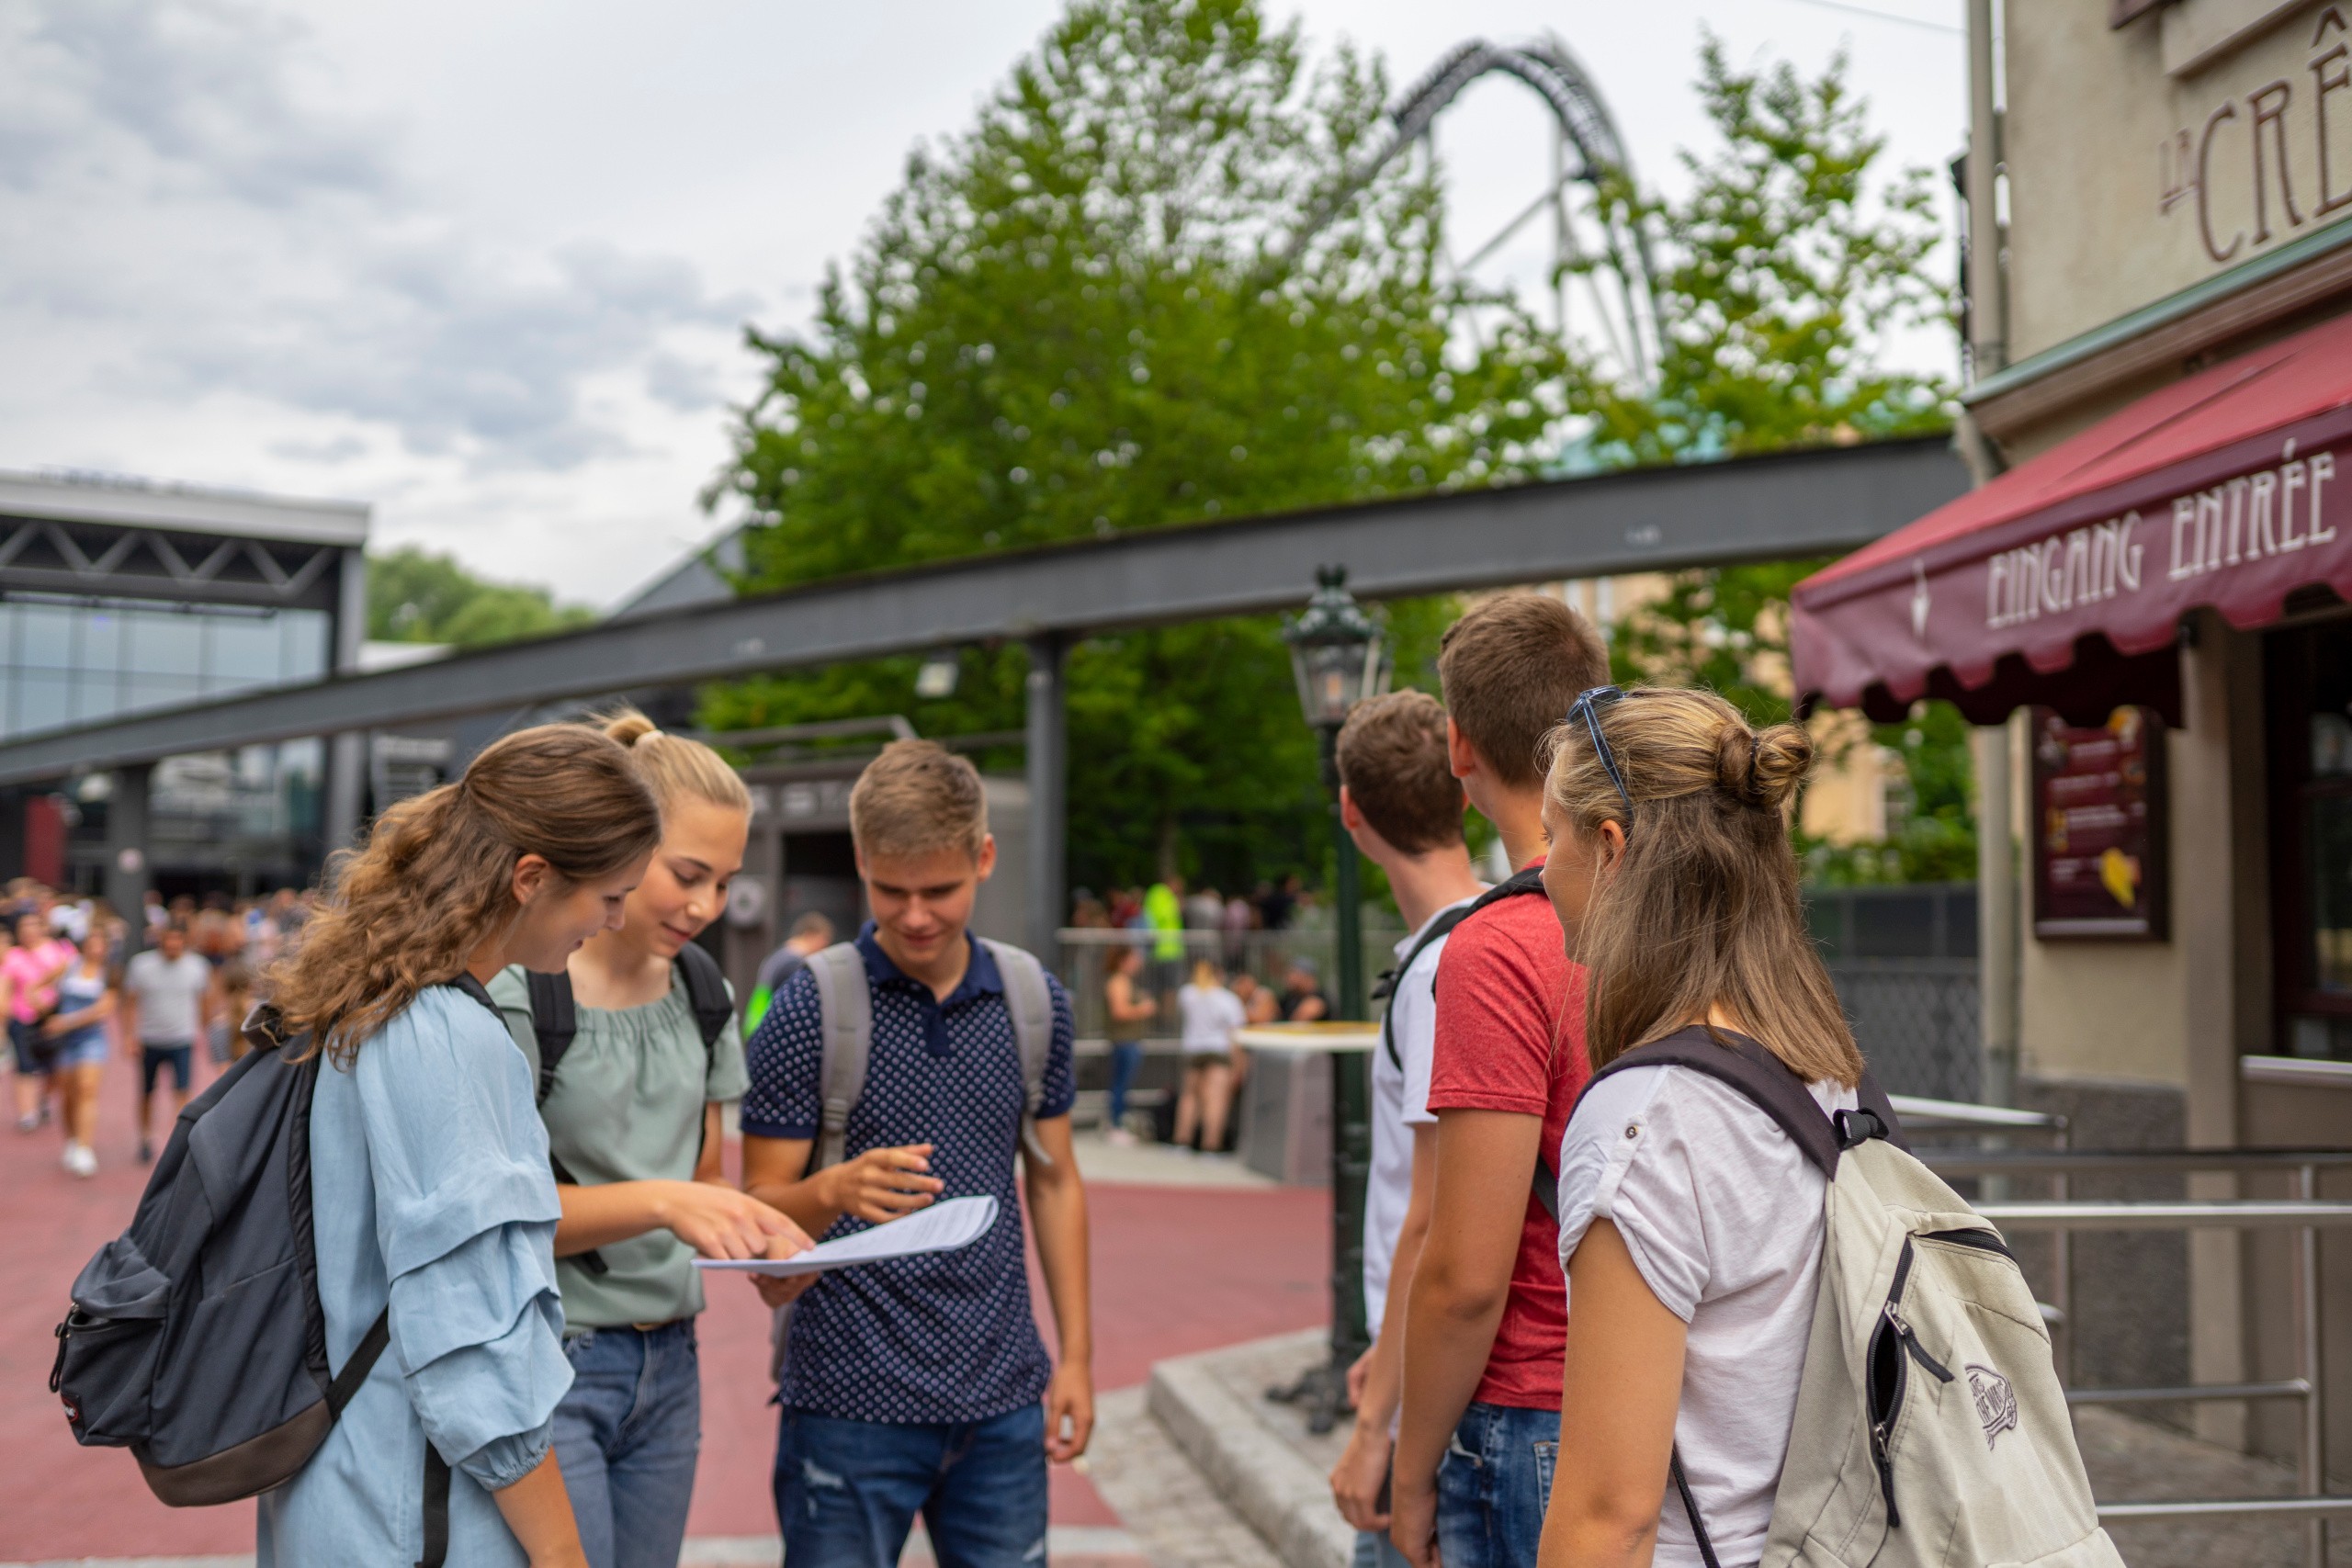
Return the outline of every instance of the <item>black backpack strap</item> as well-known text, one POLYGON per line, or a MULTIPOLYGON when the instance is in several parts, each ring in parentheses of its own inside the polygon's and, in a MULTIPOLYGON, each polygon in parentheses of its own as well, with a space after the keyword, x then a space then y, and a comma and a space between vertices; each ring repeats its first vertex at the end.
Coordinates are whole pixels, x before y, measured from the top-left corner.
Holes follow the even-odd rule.
POLYGON ((446 983, 473 999, 503 1023, 503 1014, 482 983, 469 973, 460 972, 458 976, 446 983))
MULTIPOLYGON (((1394 973, 1398 980, 1426 948, 1478 912, 1507 898, 1544 893, 1541 864, 1527 867, 1490 887, 1467 905, 1447 911, 1423 938, 1394 973)), ((1548 1216, 1557 1223, 1557 1179, 1548 1158, 1539 1147, 1532 1185, 1532 1194, 1548 1216)), ((1401 1055, 1384 1012, 1383 1041, 1391 1061, 1401 1069, 1401 1055)))
POLYGON ((423 1502, 424 1517, 422 1552, 416 1568, 444 1568, 448 1551, 449 1523, 448 1506, 451 1479, 450 1468, 427 1436, 424 1445, 423 1502))
MULTIPOLYGON (((1374 1000, 1388 995, 1427 947, 1447 935, 1465 919, 1504 898, 1543 892, 1541 865, 1528 867, 1487 889, 1468 905, 1446 911, 1423 937, 1401 964, 1381 976, 1382 985, 1374 988, 1374 1000)), ((1401 1054, 1390 1032, 1385 1010, 1383 1017, 1383 1043, 1392 1063, 1402 1069, 1401 1054)))
POLYGON ((558 1066, 577 1034, 577 1013, 574 994, 567 971, 546 974, 526 970, 526 987, 539 1057, 536 1100, 543 1105, 551 1092, 558 1066))
POLYGON ((341 1371, 335 1373, 326 1392, 325 1399, 331 1421, 338 1419, 350 1400, 365 1382, 389 1343, 389 1304, 370 1326, 341 1371))
POLYGON ((1670 1478, 1681 1501, 1691 1526, 1694 1540, 1706 1568, 1721 1568, 1702 1518, 1691 1489, 1687 1479, 1677 1445, 1670 1452, 1670 1478))
MULTIPOLYGON (((1429 948, 1442 939, 1473 912, 1476 904, 1464 904, 1446 909, 1435 918, 1400 964, 1383 973, 1372 992, 1372 999, 1378 1000, 1392 998, 1396 987, 1429 948)), ((1401 1053, 1396 1040, 1391 1021, 1393 1007, 1383 1011, 1382 1031, 1385 1050, 1392 1065, 1402 1070, 1401 1053)))
POLYGON ((1617 1072, 1642 1066, 1679 1066, 1701 1072, 1732 1087, 1764 1111, 1783 1130, 1811 1164, 1833 1179, 1841 1150, 1838 1132, 1803 1082, 1778 1057, 1742 1035, 1693 1026, 1625 1052, 1591 1077, 1584 1091, 1617 1072))
POLYGON ((717 1042, 734 1018, 734 1007, 718 960, 698 942, 688 942, 680 952, 674 962, 684 982, 690 1005, 704 1043, 714 1058, 717 1042))
POLYGON ((1589 1080, 1583 1094, 1611 1074, 1639 1066, 1679 1066, 1701 1072, 1734 1088, 1768 1114, 1796 1145, 1806 1159, 1833 1181, 1841 1152, 1871 1136, 1885 1136, 1900 1144, 1900 1128, 1891 1106, 1866 1074, 1863 1082, 1871 1101, 1862 1109, 1882 1126, 1873 1130, 1863 1118, 1843 1111, 1835 1122, 1792 1068, 1759 1043, 1736 1032, 1695 1025, 1623 1053, 1589 1080))
MULTIPOLYGON (((734 1006, 717 958, 697 942, 691 942, 682 948, 674 963, 685 984, 690 1007, 706 1049, 706 1077, 715 1069, 718 1040, 734 1021, 734 1006)), ((696 1160, 698 1168, 707 1141, 708 1125, 707 1111, 698 1122, 700 1142, 696 1160)))
POLYGON ((1505 898, 1543 892, 1543 865, 1537 864, 1522 869, 1505 880, 1490 887, 1469 906, 1464 915, 1475 914, 1505 898))
POLYGON ((1908 1152, 1910 1146, 1891 1101, 1866 1067, 1857 1088, 1859 1112, 1838 1111, 1833 1119, 1839 1128, 1844 1147, 1851 1148, 1871 1137, 1880 1137, 1908 1152), (1861 1115, 1875 1119, 1878 1124, 1876 1131, 1852 1125, 1861 1115))

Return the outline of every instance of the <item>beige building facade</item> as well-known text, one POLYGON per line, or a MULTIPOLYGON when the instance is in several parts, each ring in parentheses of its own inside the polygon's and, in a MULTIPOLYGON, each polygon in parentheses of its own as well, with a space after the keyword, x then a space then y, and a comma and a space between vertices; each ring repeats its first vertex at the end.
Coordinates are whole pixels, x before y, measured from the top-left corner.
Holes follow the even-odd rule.
MULTIPOLYGON (((1953 698, 1981 724, 2006 720, 1979 752, 2007 774, 1985 820, 2009 823, 2010 854, 1985 860, 1987 908, 2008 884, 2010 915, 1987 918, 1988 1049, 2012 1053, 2018 1100, 2074 1114, 2077 1144, 2352 1147, 2352 551, 2332 487, 2340 452, 2352 464, 2352 4, 2244 0, 1974 0, 1978 122, 1972 138, 1969 339, 1976 359, 1962 434, 1985 487, 1870 552, 1798 590, 1800 684, 1836 702, 1857 691, 1882 709, 1920 689, 1953 698), (2097 726, 2110 699, 2158 716, 2161 828, 2121 860, 2128 889, 2161 879, 2134 921, 2038 919, 2071 818, 2035 770, 2065 756, 2039 705, 2065 705, 2072 726, 2097 726), (1861 614, 1869 571, 1878 571, 1879 618, 1861 614)), ((2131 1262, 2187 1310, 2151 1317, 2140 1360, 2118 1357, 2107 1381, 2229 1382, 2292 1375, 2286 1242, 2213 1231, 2131 1262)), ((2352 1469, 2352 1242, 2340 1232, 2325 1251, 2332 1471, 2352 1469)), ((2199 1428, 2285 1455, 2295 1445, 2291 1405, 2200 1404, 2199 1428)), ((2244 1197, 2284 1194, 2242 1178, 2244 1197)))

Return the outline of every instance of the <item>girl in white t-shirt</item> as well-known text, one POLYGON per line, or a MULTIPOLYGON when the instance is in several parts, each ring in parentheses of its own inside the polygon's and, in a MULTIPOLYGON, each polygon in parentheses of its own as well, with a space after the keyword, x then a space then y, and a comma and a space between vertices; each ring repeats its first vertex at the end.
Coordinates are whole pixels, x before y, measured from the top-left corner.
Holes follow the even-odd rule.
POLYGON ((1191 980, 1177 992, 1185 1070, 1175 1119, 1174 1140, 1179 1146, 1190 1146, 1197 1127, 1202 1153, 1216 1152, 1222 1145, 1232 1094, 1235 1034, 1249 1022, 1244 1003, 1225 985, 1216 963, 1204 957, 1194 962, 1191 980))
MULTIPOLYGON (((1577 1109, 1558 1154, 1560 1247, 1569 1297, 1560 1445, 1541 1551, 1544 1568, 1701 1568, 1688 1511, 1668 1473, 1675 1453, 1722 1568, 1751 1568, 1759 1561, 1786 1451, 1814 1307, 1823 1238, 1824 1180, 1771 1118, 1728 1086, 1687 1067, 1632 1066, 1597 1084, 1577 1109)), ((1738 1033, 1760 1043, 1806 1082, 1826 1111, 1852 1105, 1863 1065, 1803 919, 1786 814, 1814 752, 1804 729, 1782 724, 1758 733, 1725 701, 1707 692, 1602 688, 1584 694, 1555 735, 1543 815, 1551 845, 1544 879, 1574 959, 1587 969, 1586 1037, 1596 1071, 1630 1049, 1687 1030, 1702 1040, 1738 1033)))

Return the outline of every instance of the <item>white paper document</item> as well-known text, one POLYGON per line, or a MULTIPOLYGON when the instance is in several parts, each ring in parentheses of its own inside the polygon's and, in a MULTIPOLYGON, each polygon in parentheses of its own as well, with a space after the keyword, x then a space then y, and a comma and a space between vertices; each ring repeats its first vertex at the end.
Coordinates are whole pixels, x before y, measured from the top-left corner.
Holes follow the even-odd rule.
POLYGON ((982 1195, 947 1200, 898 1220, 822 1244, 786 1260, 695 1260, 698 1269, 784 1277, 821 1272, 844 1266, 959 1248, 985 1235, 996 1222, 1000 1206, 995 1196, 982 1195))

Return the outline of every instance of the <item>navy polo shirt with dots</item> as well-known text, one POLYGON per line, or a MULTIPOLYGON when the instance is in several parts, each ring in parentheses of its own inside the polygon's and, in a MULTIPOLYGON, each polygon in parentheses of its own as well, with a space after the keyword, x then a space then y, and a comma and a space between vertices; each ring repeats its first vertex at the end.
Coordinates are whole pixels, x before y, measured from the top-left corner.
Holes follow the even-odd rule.
MULTIPOLYGON (((792 1315, 781 1403, 832 1418, 894 1423, 961 1423, 986 1419, 1039 1401, 1052 1371, 1033 1315, 1024 1256, 1024 1224, 1013 1177, 1025 1097, 1017 1043, 1000 971, 988 949, 974 941, 965 978, 943 1002, 881 952, 869 921, 857 939, 872 992, 873 1036, 866 1082, 846 1122, 844 1158, 878 1147, 933 1143, 932 1173, 944 1182, 942 1199, 990 1193, 1001 1205, 994 1228, 962 1249, 831 1270, 801 1297, 792 1315)), ((800 1140, 818 1136, 822 1103, 820 1010, 814 975, 803 969, 780 991, 746 1049, 750 1086, 741 1106, 741 1131, 752 1136, 800 1140)), ((1038 1116, 1065 1116, 1075 1100, 1072 1012, 1066 992, 1049 976, 1055 1020, 1038 1116)), ((844 1215, 821 1240, 870 1227, 844 1215)))

